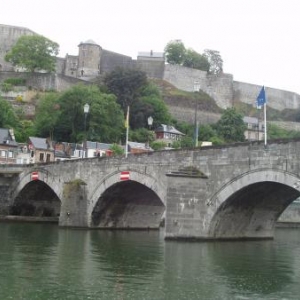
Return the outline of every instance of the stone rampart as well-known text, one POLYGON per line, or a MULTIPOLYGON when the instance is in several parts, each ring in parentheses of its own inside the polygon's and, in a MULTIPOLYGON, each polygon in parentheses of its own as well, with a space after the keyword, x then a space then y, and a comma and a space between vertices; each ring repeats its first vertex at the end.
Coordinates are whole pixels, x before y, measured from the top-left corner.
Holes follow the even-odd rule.
POLYGON ((34 35, 35 33, 27 28, 14 26, 4 25, 0 25, 0 71, 12 71, 13 67, 8 63, 4 60, 4 58, 6 54, 21 36, 28 35, 34 35))
MULTIPOLYGON (((235 81, 232 74, 222 74, 218 76, 213 76, 209 75, 204 71, 188 68, 182 66, 165 64, 163 60, 159 61, 151 59, 135 60, 128 56, 110 51, 101 48, 102 52, 99 58, 100 64, 100 69, 99 69, 98 60, 93 60, 94 63, 93 70, 99 70, 100 75, 102 75, 113 70, 118 66, 126 68, 137 68, 146 72, 147 76, 166 80, 179 89, 186 91, 194 91, 195 85, 212 97, 216 102, 219 107, 225 109, 232 106, 237 102, 247 103, 254 106, 256 98, 262 86, 235 81)), ((41 74, 35 74, 30 77, 28 85, 40 90, 55 90, 62 91, 83 80, 76 78, 77 61, 78 56, 66 56, 71 59, 57 58, 57 75, 41 74), (75 70, 68 65, 67 67, 68 62, 76 66, 75 70), (64 73, 69 76, 63 76, 64 73)), ((0 82, 6 75, 2 71, 12 71, 13 67, 4 61, 5 54, 10 49, 20 36, 36 34, 27 28, 4 25, 0 25, 0 72, 0 82)), ((280 111, 287 109, 298 110, 300 107, 300 95, 293 92, 266 87, 267 100, 268 106, 280 111)), ((188 107, 182 115, 187 115, 186 120, 191 118, 188 107)), ((24 76, 17 73, 11 74, 11 77, 24 76)), ((172 106, 173 113, 177 115, 176 108, 172 106)), ((89 81, 92 78, 81 78, 89 81)))
POLYGON ((86 81, 82 80, 78 78, 71 77, 50 73, 36 73, 30 74, 32 73, 16 72, 0 72, 0 83, 9 78, 22 78, 26 79, 26 85, 29 89, 33 89, 41 91, 49 91, 53 90, 59 91, 63 91, 71 87, 80 82, 84 84, 90 84, 86 81))
MULTIPOLYGON (((281 111, 285 109, 289 109, 296 110, 300 108, 300 95, 293 92, 276 89, 274 88, 266 87, 267 105, 277 110, 281 111)), ((255 106, 255 102, 258 94, 262 86, 252 84, 234 81, 233 84, 234 101, 239 101, 255 106)))

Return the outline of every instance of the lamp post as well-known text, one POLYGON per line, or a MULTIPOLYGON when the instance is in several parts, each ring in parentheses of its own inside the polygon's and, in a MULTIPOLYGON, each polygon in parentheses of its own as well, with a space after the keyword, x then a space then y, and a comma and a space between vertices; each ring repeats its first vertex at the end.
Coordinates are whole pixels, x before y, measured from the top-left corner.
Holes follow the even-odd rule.
POLYGON ((89 112, 90 107, 88 103, 87 102, 84 106, 84 116, 85 114, 84 123, 84 130, 85 134, 84 145, 84 149, 85 157, 87 157, 87 138, 86 123, 87 116, 89 112))
MULTIPOLYGON (((149 128, 150 131, 151 129, 151 127, 153 123, 153 119, 152 116, 149 116, 147 120, 149 128)), ((150 145, 149 140, 149 133, 148 135, 148 147, 150 147, 150 146, 149 143, 150 145)))
MULTIPOLYGON (((195 115, 194 119, 195 125, 195 130, 194 137, 195 147, 198 147, 198 116, 197 117, 198 111, 198 102, 196 98, 195 99, 196 103, 195 104, 195 115)), ((200 83, 197 81, 195 81, 194 84, 194 92, 199 92, 200 88, 200 83)))

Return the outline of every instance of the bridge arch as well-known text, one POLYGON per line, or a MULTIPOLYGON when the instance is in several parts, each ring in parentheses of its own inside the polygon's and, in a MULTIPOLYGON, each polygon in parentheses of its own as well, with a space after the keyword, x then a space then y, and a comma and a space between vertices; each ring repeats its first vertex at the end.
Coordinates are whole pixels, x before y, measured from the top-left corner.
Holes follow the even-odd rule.
POLYGON ((60 198, 60 194, 62 189, 60 184, 57 183, 55 179, 55 175, 50 172, 46 169, 42 168, 34 168, 36 169, 27 170, 20 174, 18 178, 18 180, 12 187, 12 199, 15 199, 16 197, 23 188, 29 183, 33 181, 32 178, 32 173, 34 172, 38 172, 38 180, 43 182, 51 188, 56 195, 60 198))
POLYGON ((32 177, 33 170, 26 171, 20 174, 18 180, 12 188, 12 193, 10 209, 10 215, 18 215, 42 217, 58 217, 60 213, 61 203, 59 196, 59 192, 60 190, 58 185, 53 184, 53 175, 48 171, 42 168, 34 169, 34 171, 38 177, 34 181, 32 177))
POLYGON ((300 179, 293 174, 279 170, 261 169, 245 173, 231 180, 208 201, 211 210, 214 210, 209 229, 209 237, 213 238, 222 239, 234 238, 239 239, 246 238, 273 238, 275 225, 276 221, 289 204, 300 196, 300 179))
POLYGON ((129 169, 125 170, 130 172, 129 180, 120 181, 120 174, 122 170, 116 171, 103 178, 92 192, 90 198, 90 204, 88 209, 89 227, 114 228, 158 228, 165 210, 166 188, 162 181, 149 174, 144 173, 139 170, 129 169))

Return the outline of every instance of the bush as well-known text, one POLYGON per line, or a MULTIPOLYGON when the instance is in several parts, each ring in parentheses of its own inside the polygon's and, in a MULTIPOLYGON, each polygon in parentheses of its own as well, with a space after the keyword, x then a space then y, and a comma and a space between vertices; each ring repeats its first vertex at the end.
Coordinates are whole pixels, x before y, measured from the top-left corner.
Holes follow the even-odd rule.
POLYGON ((4 82, 1 84, 1 90, 4 92, 14 91, 12 90, 14 89, 12 84, 4 82))
POLYGON ((161 141, 155 141, 151 143, 150 144, 151 148, 154 150, 160 150, 164 149, 167 145, 165 142, 161 141))
POLYGON ((14 86, 22 86, 26 85, 26 79, 22 78, 9 78, 5 80, 4 79, 4 83, 10 84, 14 86))

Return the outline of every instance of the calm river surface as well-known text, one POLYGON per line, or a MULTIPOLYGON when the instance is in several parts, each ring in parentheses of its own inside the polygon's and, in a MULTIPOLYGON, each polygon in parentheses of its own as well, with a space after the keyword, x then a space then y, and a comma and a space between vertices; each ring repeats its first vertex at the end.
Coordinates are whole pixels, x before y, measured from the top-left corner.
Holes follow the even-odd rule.
POLYGON ((156 232, 125 232, 93 231, 61 229, 54 225, 38 224, 0 223, 0 299, 40 299, 140 299, 274 299, 300 299, 300 229, 277 229, 275 241, 227 242, 192 243, 164 241, 162 233, 156 232))

